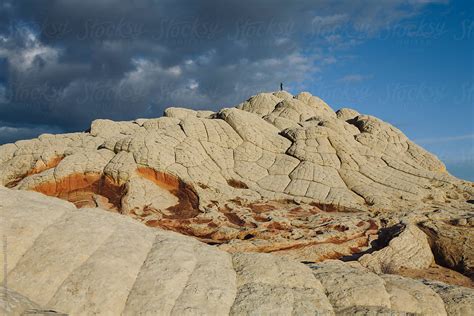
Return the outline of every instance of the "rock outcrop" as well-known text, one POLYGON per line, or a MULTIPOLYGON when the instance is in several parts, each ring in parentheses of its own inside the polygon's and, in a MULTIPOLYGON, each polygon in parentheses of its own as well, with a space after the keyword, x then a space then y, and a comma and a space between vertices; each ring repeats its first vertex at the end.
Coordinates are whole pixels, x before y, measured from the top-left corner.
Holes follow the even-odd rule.
POLYGON ((465 217, 454 219, 450 221, 437 221, 429 220, 421 222, 420 226, 428 236, 433 250, 440 262, 444 265, 474 278, 474 213, 472 217, 466 218, 465 217))
POLYGON ((380 273, 382 272, 387 273, 399 272, 402 268, 415 269, 425 269, 430 267, 434 262, 434 258, 426 236, 415 224, 408 224, 393 228, 399 229, 400 233, 395 237, 390 240, 387 246, 372 253, 363 255, 358 261, 364 266, 375 272, 380 273))
POLYGON ((73 204, 32 192, 24 192, 0 187, 0 216, 7 250, 2 259, 8 263, 5 275, 0 276, 8 290, 2 292, 0 311, 18 315, 24 312, 53 311, 75 315, 107 314, 140 315, 253 315, 335 315, 384 313, 392 315, 403 315, 410 313, 425 315, 468 315, 473 313, 474 290, 432 281, 423 281, 392 275, 373 273, 356 262, 346 263, 336 260, 307 265, 277 255, 254 253, 238 253, 230 254, 186 236, 171 232, 148 227, 128 217, 94 208, 77 209, 73 204))
POLYGON ((148 225, 190 235, 231 252, 244 251, 270 252, 304 261, 318 261, 329 258, 340 258, 369 250, 378 230, 385 225, 387 214, 397 219, 392 225, 396 224, 405 216, 443 208, 457 216, 473 209, 473 205, 465 202, 474 198, 474 184, 455 178, 447 173, 442 162, 412 142, 395 127, 374 117, 360 114, 354 110, 345 108, 335 112, 322 100, 305 92, 293 96, 286 92, 258 94, 234 108, 226 108, 216 112, 169 108, 163 117, 155 119, 139 119, 130 122, 94 121, 88 132, 57 135, 44 134, 37 138, 0 146, 0 185, 19 190, 32 190, 67 200, 79 207, 97 207, 128 215, 148 225))
POLYGON ((57 135, 43 134, 37 138, 0 146, 0 210, 4 249, 2 256, 5 269, 0 272, 4 287, 2 312, 17 314, 29 310, 33 313, 50 309, 69 314, 179 315, 318 314, 456 315, 473 314, 473 262, 474 184, 451 176, 437 158, 412 142, 397 128, 377 118, 346 108, 334 112, 324 101, 308 93, 294 95, 284 92, 258 94, 237 106, 213 112, 168 107, 163 117, 125 122, 95 120, 87 132, 57 135))

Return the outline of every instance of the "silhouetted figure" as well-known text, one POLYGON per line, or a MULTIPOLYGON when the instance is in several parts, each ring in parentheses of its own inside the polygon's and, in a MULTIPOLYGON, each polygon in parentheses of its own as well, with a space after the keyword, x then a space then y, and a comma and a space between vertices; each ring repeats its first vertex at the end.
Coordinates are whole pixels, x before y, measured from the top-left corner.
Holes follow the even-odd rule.
POLYGON ((280 91, 283 91, 283 83, 280 83, 280 91))

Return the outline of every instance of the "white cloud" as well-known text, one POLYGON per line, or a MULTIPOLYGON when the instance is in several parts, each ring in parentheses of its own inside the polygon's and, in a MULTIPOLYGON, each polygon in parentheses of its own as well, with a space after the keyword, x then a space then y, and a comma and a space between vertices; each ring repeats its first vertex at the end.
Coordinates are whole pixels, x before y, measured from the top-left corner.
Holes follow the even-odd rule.
POLYGON ((34 62, 37 58, 41 58, 42 61, 49 64, 57 63, 61 50, 50 46, 45 45, 39 40, 37 35, 32 30, 25 26, 23 26, 17 30, 17 34, 20 38, 19 40, 23 42, 23 47, 19 49, 15 47, 12 48, 9 42, 12 42, 19 39, 8 37, 2 37, 3 47, 5 48, 0 48, 0 56, 8 58, 10 66, 19 71, 25 72, 34 67, 34 62))
POLYGON ((189 80, 188 87, 188 88, 192 90, 196 90, 199 86, 199 84, 196 80, 193 79, 189 80))
POLYGON ((182 73, 181 67, 179 66, 173 66, 169 68, 168 67, 167 72, 173 75, 174 76, 180 76, 182 73))

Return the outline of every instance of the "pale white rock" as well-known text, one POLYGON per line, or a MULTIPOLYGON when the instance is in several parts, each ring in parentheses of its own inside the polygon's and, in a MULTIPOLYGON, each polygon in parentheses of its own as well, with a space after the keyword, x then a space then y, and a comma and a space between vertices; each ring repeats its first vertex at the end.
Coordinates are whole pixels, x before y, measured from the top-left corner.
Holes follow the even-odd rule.
POLYGON ((308 104, 298 100, 299 99, 285 99, 277 104, 274 110, 264 118, 269 121, 274 121, 278 118, 282 118, 298 123, 306 121, 313 118, 335 118, 335 113, 322 104, 308 104))
POLYGON ((14 155, 16 151, 19 148, 14 144, 10 144, 12 143, 8 144, 0 145, 0 164, 11 159, 14 155))
POLYGON ((148 227, 128 217, 96 208, 77 209, 70 203, 33 192, 28 192, 0 187, 0 210, 2 229, 10 246, 8 253, 8 291, 9 303, 7 310, 17 316, 30 308, 34 311, 53 310, 59 313, 79 315, 103 314, 146 315, 240 315, 244 314, 303 315, 389 314, 418 313, 424 315, 445 315, 466 315, 472 313, 474 295, 472 289, 430 281, 421 282, 393 275, 376 275, 354 262, 331 261, 307 265, 271 254, 229 253, 176 233, 148 227))
POLYGON ((14 316, 27 315, 29 311, 34 312, 42 309, 40 306, 22 295, 8 288, 0 287, 0 315, 10 315, 14 316))
POLYGON ((197 117, 197 111, 190 109, 181 108, 177 107, 169 107, 164 111, 164 115, 165 117, 176 118, 182 120, 188 117, 197 117))
MULTIPOLYGON (((67 311, 71 314, 120 314, 124 309, 128 295, 134 284, 142 264, 145 260, 154 240, 153 232, 144 230, 142 225, 138 223, 122 222, 112 223, 114 230, 105 240, 101 240, 99 235, 95 240, 98 246, 80 265, 75 267, 56 289, 55 293, 49 300, 47 305, 54 306, 56 310, 67 311), (113 295, 102 295, 98 293, 113 293, 113 295)), ((95 211, 85 209, 83 213, 91 212, 95 211)), ((76 220, 71 217, 71 221, 76 220)))
POLYGON ((336 117, 336 113, 332 110, 330 106, 317 96, 313 96, 309 93, 307 92, 303 92, 295 96, 295 99, 297 99, 311 106, 316 108, 323 113, 324 113, 323 116, 333 117, 334 118, 336 117))
POLYGON ((127 135, 131 135, 142 127, 140 125, 132 122, 117 122, 105 119, 99 119, 95 120, 91 123, 90 134, 93 136, 97 136, 105 138, 118 134, 127 135))
POLYGON ((419 208, 450 199, 451 205, 460 205, 466 201, 465 195, 474 195, 474 189, 446 173, 443 165, 438 159, 410 141, 396 128, 374 117, 363 115, 349 109, 340 109, 337 116, 322 100, 305 92, 292 96, 285 92, 257 94, 237 107, 216 112, 174 108, 167 109, 164 117, 155 119, 140 119, 133 122, 115 122, 108 120, 97 120, 92 123, 90 132, 59 135, 45 134, 36 139, 0 146, 0 183, 20 189, 34 189, 43 183, 53 183, 76 173, 93 173, 110 177, 118 184, 131 186, 135 168, 149 168, 159 172, 173 170, 173 175, 194 185, 204 181, 210 188, 199 192, 213 200, 223 200, 218 191, 230 192, 234 189, 223 180, 237 174, 251 182, 246 195, 254 195, 255 191, 267 199, 278 196, 307 197, 318 203, 337 203, 343 207, 357 207, 363 211, 368 207, 375 209, 401 210, 415 206, 419 208), (309 163, 314 166, 313 178, 306 174, 301 179, 297 167, 309 163), (243 164, 236 161, 249 161, 257 164, 243 164), (277 174, 278 179, 265 178, 277 174), (208 169, 212 174, 204 176, 208 169))
POLYGON ((290 141, 287 139, 279 135, 279 130, 275 127, 254 114, 236 109, 224 109, 219 112, 219 114, 229 125, 233 127, 236 131, 244 140, 248 141, 261 148, 267 150, 277 153, 282 153, 286 151, 290 145, 290 141))
POLYGON ((386 247, 372 253, 363 255, 358 261, 364 266, 378 273, 384 272, 386 273, 395 272, 403 268, 422 269, 427 268, 435 261, 426 235, 414 224, 408 224, 406 225, 400 225, 399 229, 401 232, 392 239, 391 239, 386 247))
POLYGON ((353 109, 347 108, 341 108, 336 112, 337 116, 337 118, 342 120, 345 121, 351 120, 360 115, 360 113, 353 109))
POLYGON ((139 177, 135 177, 128 182, 126 195, 122 199, 122 212, 125 214, 136 213, 141 214, 144 209, 152 209, 159 212, 161 214, 169 215, 166 209, 175 205, 179 202, 178 198, 167 190, 156 185, 150 180, 139 177))
POLYGON ((142 126, 146 129, 149 130, 157 130, 170 126, 178 125, 179 124, 181 120, 177 118, 169 117, 162 117, 154 119, 149 119, 143 122, 142 126))
POLYGON ((255 113, 261 116, 267 115, 273 111, 275 107, 282 99, 270 93, 261 93, 257 95, 250 98, 236 107, 240 109, 248 112, 255 113))
MULTIPOLYGON (((413 143, 397 128, 379 119, 342 108, 337 114, 322 100, 308 93, 293 95, 283 92, 258 94, 236 107, 213 112, 169 107, 164 117, 123 122, 97 120, 92 123, 90 131, 58 135, 44 134, 37 138, 0 146, 0 185, 19 190, 33 190, 70 201, 79 207, 99 207, 128 215, 150 226, 161 227, 190 235, 210 243, 229 243, 237 238, 238 247, 270 251, 274 247, 284 247, 300 260, 322 256, 317 249, 324 248, 326 257, 334 258, 366 251, 370 248, 371 232, 383 226, 383 222, 389 217, 392 225, 409 215, 415 224, 425 219, 423 213, 445 208, 456 218, 466 217, 473 207, 468 201, 474 199, 474 184, 450 176, 439 159, 413 143), (325 225, 345 212, 351 213, 355 220, 345 226, 325 225), (358 222, 364 228, 370 217, 374 222, 368 233, 360 232, 358 222), (364 234, 357 237, 347 232, 356 232, 364 234), (346 242, 337 238, 350 238, 346 242), (325 246, 316 247, 322 241, 325 246)), ((470 272, 472 247, 456 246, 456 262, 461 262, 470 272)), ((418 265, 428 257, 412 255, 407 265, 418 265)), ((397 255, 390 255, 382 261, 397 261, 397 255)))
POLYGON ((115 182, 117 184, 121 185, 127 183, 128 180, 133 177, 137 168, 137 165, 132 154, 128 152, 120 152, 113 157, 103 169, 104 173, 112 178, 115 182))
POLYGON ((61 285, 75 269, 80 268, 88 259, 114 231, 114 227, 110 224, 115 220, 102 211, 95 211, 96 215, 95 221, 90 219, 94 218, 87 212, 81 211, 70 211, 63 215, 55 222, 47 227, 36 239, 33 245, 21 258, 9 273, 9 287, 20 293, 25 295, 39 304, 44 305, 51 300, 61 285), (41 291, 36 287, 31 286, 33 283, 42 286, 41 291))
POLYGON ((233 264, 237 274, 238 296, 232 308, 232 314, 239 315, 245 314, 276 315, 288 315, 292 314, 305 315, 332 315, 333 311, 328 299, 320 282, 313 276, 311 271, 308 267, 285 258, 280 258, 266 254, 250 254, 238 253, 233 256, 233 264), (262 301, 263 297, 267 298, 262 301))
POLYGON ((293 97, 294 96, 290 93, 286 91, 282 90, 281 91, 277 91, 273 93, 273 95, 281 99, 292 99, 293 97))
MULTIPOLYGON (((32 245, 41 233, 50 225, 59 219, 66 211, 75 209, 74 204, 57 199, 51 199, 45 200, 44 195, 35 192, 31 192, 20 194, 11 194, 9 190, 0 188, 0 227, 6 241, 6 246, 2 240, 2 247, 6 247, 7 260, 3 248, 0 254, 1 262, 7 261, 7 273, 9 273, 32 245), (22 212, 14 212, 19 204, 26 210, 22 212), (50 211, 51 207, 58 210, 54 212, 50 211)), ((4 280, 4 269, 0 269, 0 279, 4 280)))
POLYGON ((338 310, 353 306, 377 306, 391 308, 390 296, 386 291, 383 279, 373 273, 367 272, 359 268, 349 266, 342 262, 338 261, 328 261, 323 264, 316 264, 310 265, 317 279, 321 282, 334 309, 338 310))
POLYGON ((463 287, 450 285, 440 282, 428 280, 423 280, 424 284, 428 286, 434 290, 442 299, 445 305, 445 308, 448 315, 460 316, 465 315, 470 315, 474 314, 474 290, 470 288, 463 287))
POLYGON ((420 281, 393 275, 387 274, 382 276, 385 282, 385 287, 390 296, 391 308, 395 310, 410 313, 425 315, 447 315, 445 310, 444 303, 440 296, 434 291, 426 286, 420 281))

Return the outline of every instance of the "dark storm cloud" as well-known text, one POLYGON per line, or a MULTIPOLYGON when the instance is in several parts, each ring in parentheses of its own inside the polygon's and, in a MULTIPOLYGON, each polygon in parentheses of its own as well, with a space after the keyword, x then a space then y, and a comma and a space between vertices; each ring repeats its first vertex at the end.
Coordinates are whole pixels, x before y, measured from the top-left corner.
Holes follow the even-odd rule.
POLYGON ((255 0, 251 1, 185 0, 88 0, 50 1, 25 0, 21 1, 4 1, 0 6, 0 117, 3 126, 15 127, 26 123, 34 131, 36 125, 66 130, 86 129, 93 118, 129 119, 142 116, 159 116, 166 106, 178 105, 216 109, 226 105, 232 105, 258 91, 276 89, 281 80, 299 88, 332 59, 331 50, 349 42, 362 41, 385 25, 411 15, 429 0, 348 1, 317 1, 255 0))

